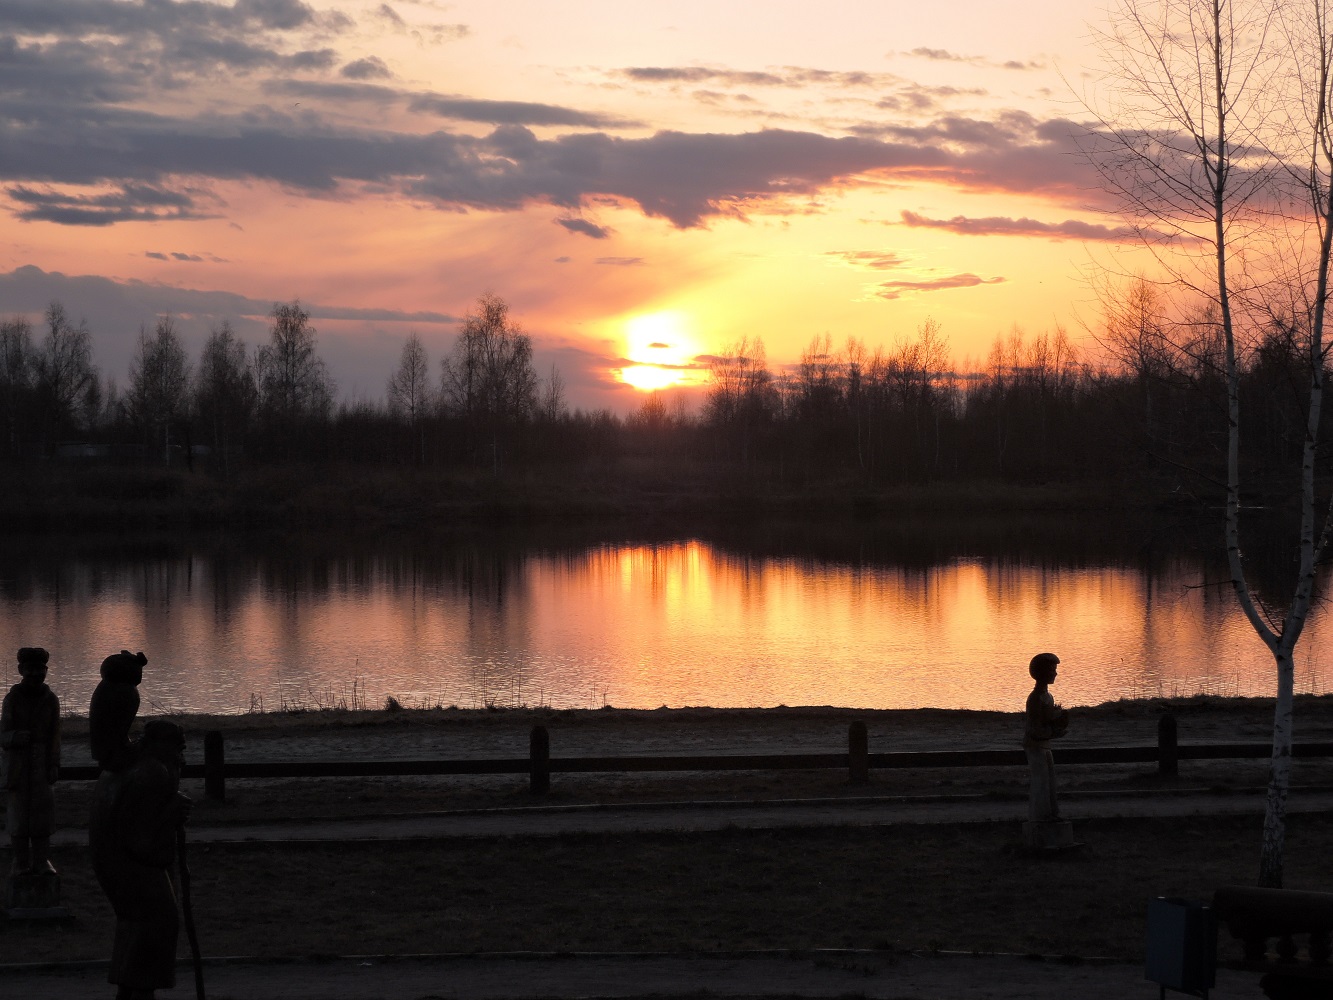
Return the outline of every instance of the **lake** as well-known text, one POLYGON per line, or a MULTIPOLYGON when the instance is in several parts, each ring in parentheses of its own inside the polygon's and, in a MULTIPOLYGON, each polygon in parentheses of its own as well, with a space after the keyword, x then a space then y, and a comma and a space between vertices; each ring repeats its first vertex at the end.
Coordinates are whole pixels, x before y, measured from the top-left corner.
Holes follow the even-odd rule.
MULTIPOLYGON (((177 539, 12 543, 0 555, 0 627, 9 646, 44 645, 53 653, 50 680, 68 710, 85 711, 102 657, 123 647, 147 652, 143 711, 242 712, 253 708, 381 706, 389 695, 406 705, 602 707, 831 705, 876 708, 929 706, 1018 711, 1030 687, 1025 664, 1034 652, 1055 651, 1063 660, 1055 693, 1064 704, 1092 704, 1119 698, 1193 694, 1270 695, 1274 688, 1271 657, 1240 614, 1207 551, 1183 544, 1172 530, 996 518, 964 525, 931 521, 864 526, 749 526, 641 537, 552 537, 534 529, 341 538, 177 539)), ((1298 650, 1297 690, 1330 691, 1324 615, 1316 612, 1298 650)))

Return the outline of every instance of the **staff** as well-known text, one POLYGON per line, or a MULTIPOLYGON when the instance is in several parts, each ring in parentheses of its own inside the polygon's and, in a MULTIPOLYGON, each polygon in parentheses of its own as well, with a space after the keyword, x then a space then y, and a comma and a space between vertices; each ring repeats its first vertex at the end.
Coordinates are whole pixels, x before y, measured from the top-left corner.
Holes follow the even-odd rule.
POLYGON ((190 947, 194 972, 196 995, 197 1000, 206 1000, 203 977, 202 961, 193 914, 190 884, 190 874, 187 860, 185 831, 183 825, 177 828, 176 835, 177 852, 179 868, 182 908, 187 937, 190 947))

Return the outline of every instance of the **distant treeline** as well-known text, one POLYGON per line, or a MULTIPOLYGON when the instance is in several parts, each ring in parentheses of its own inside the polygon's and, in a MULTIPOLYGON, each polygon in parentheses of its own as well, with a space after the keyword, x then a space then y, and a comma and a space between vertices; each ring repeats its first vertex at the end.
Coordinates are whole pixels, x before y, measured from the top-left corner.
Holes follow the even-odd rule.
MULTIPOLYGON (((481 297, 448 356, 433 365, 416 335, 408 336, 382 402, 340 402, 319 354, 309 314, 296 302, 274 305, 269 341, 249 349, 225 323, 211 332, 197 358, 188 358, 170 317, 141 333, 125 387, 101 378, 92 363, 92 332, 52 302, 38 331, 22 318, 0 323, 0 460, 10 464, 84 461, 168 466, 221 475, 272 464, 332 463, 505 471, 559 463, 671 460, 766 476, 789 485, 832 480, 874 487, 953 480, 1152 482, 1206 492, 1225 462, 1226 410, 1220 327, 1207 312, 1168 323, 1149 286, 1141 285, 1109 311, 1101 338, 1109 363, 1081 358, 1063 333, 998 337, 980 373, 955 373, 940 328, 928 321, 914 337, 874 351, 853 338, 836 348, 829 334, 814 338, 797 364, 776 372, 768 367, 761 340, 744 338, 714 360, 702 408, 693 413, 649 393, 629 416, 568 408, 559 371, 537 372, 530 339, 513 322, 503 299, 481 297)), ((1300 330, 1276 320, 1254 337, 1243 371, 1242 449, 1249 471, 1264 476, 1298 468, 1308 377, 1303 366, 1300 330)))

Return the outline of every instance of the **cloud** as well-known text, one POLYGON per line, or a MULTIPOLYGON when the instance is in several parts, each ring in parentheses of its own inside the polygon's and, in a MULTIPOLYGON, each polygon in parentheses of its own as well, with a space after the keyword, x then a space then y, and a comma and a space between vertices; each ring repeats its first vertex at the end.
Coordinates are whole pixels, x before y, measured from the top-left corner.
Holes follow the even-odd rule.
POLYGON ((493 100, 423 94, 412 97, 408 104, 408 110, 418 113, 430 113, 446 119, 501 125, 601 127, 626 125, 630 123, 618 117, 542 103, 493 100))
POLYGON ((554 259, 554 263, 561 264, 566 264, 571 262, 572 258, 566 255, 565 256, 561 256, 554 259))
POLYGON ((609 256, 596 258, 594 263, 599 265, 622 266, 636 266, 643 265, 646 260, 642 257, 609 256))
POLYGON ((821 85, 843 88, 878 87, 901 82, 901 78, 890 74, 861 71, 838 71, 796 66, 784 66, 761 71, 744 71, 722 67, 682 66, 647 66, 625 68, 613 71, 613 75, 639 83, 698 84, 706 83, 730 87, 772 87, 791 88, 821 85))
MULTIPOLYGON (((71 276, 27 265, 6 273, 0 273, 0 302, 4 303, 3 311, 40 311, 53 299, 90 304, 95 307, 69 310, 94 315, 109 303, 131 304, 148 309, 155 314, 165 313, 227 317, 267 317, 274 305, 274 301, 249 297, 226 291, 190 289, 139 281, 120 281, 96 275, 71 276)), ((460 317, 441 312, 342 307, 302 301, 303 306, 315 318, 339 320, 350 319, 390 322, 413 322, 454 325, 460 317)), ((167 259, 167 255, 149 251, 146 255, 155 259, 167 259)), ((171 257, 178 259, 190 258, 195 255, 172 253, 171 257)))
POLYGON ((403 18, 387 3, 382 3, 374 12, 374 16, 382 20, 387 22, 400 30, 407 31, 407 25, 403 18))
POLYGON ((391 78, 392 74, 388 67, 379 57, 369 56, 344 65, 340 72, 343 77, 354 80, 381 79, 391 78))
POLYGON ((880 283, 877 287, 876 295, 887 300, 897 300, 905 294, 937 291, 1005 282, 1005 277, 983 278, 971 273, 961 273, 933 278, 913 279, 896 279, 880 283))
POLYGON ((214 263, 226 263, 225 259, 212 254, 199 254, 175 251, 168 253, 157 251, 145 251, 144 257, 161 261, 171 261, 191 263, 209 262, 214 263))
POLYGON ((0 30, 29 35, 50 35, 93 32, 122 35, 137 33, 168 35, 199 29, 240 31, 259 28, 283 31, 319 23, 341 25, 341 19, 323 20, 312 7, 298 0, 238 0, 231 6, 214 3, 162 3, 155 0, 120 0, 116 2, 96 2, 92 0, 52 3, 47 0, 7 0, 0 8, 0 30))
POLYGON ((736 86, 790 86, 781 75, 765 72, 740 71, 699 67, 632 67, 618 71, 625 77, 636 82, 660 83, 658 82, 696 84, 706 82, 715 82, 736 86))
MULTIPOLYGON (((25 314, 37 320, 50 302, 59 300, 73 318, 87 318, 92 333, 95 362, 106 373, 119 379, 128 368, 141 326, 151 327, 159 315, 173 315, 189 353, 195 357, 210 329, 226 320, 250 346, 268 341, 272 302, 226 291, 185 288, 143 281, 120 281, 97 275, 69 275, 25 265, 0 276, 0 315, 25 314)), ((318 347, 337 383, 350 393, 378 394, 398 354, 397 345, 386 347, 387 328, 413 326, 438 350, 452 342, 459 318, 445 313, 375 308, 350 308, 302 300, 314 319, 329 324, 319 329, 318 347)), ((169 256, 151 250, 147 255, 159 260, 169 256)))
POLYGON ((971 59, 944 49, 932 48, 923 46, 911 50, 905 54, 934 61, 946 61, 969 62, 971 59))
POLYGON ((895 251, 828 251, 825 255, 837 258, 851 265, 876 270, 887 270, 903 266, 910 262, 909 258, 895 251))
POLYGON ((361 102, 383 105, 402 101, 409 96, 394 87, 362 82, 335 82, 319 80, 282 79, 264 82, 261 89, 267 94, 331 101, 343 104, 361 102))
MULTIPOLYGON (((605 197, 636 203, 646 215, 666 219, 679 228, 697 227, 713 216, 739 217, 794 197, 808 198, 830 187, 855 184, 861 174, 879 179, 926 180, 972 190, 1041 191, 1046 197, 1088 197, 1084 162, 1060 153, 1073 149, 1072 124, 947 118, 918 128, 883 126, 879 136, 834 136, 780 129, 724 134, 661 132, 645 137, 622 138, 602 132, 574 133, 543 140, 522 126, 503 125, 484 137, 438 132, 422 135, 325 126, 301 127, 287 118, 276 124, 229 119, 191 121, 106 108, 98 120, 78 123, 74 129, 83 156, 69 157, 70 127, 58 120, 0 133, 0 180, 76 186, 132 183, 174 193, 181 216, 200 213, 198 180, 265 180, 327 196, 337 195, 342 184, 362 182, 394 187, 403 195, 454 208, 513 210, 538 201, 575 209, 587 200, 605 197), (167 185, 186 177, 196 179, 194 188, 167 185)), ((56 208, 79 208, 80 195, 52 193, 47 217, 57 222, 56 208)))
POLYGON ((904 209, 901 224, 909 227, 937 229, 964 235, 996 235, 1041 236, 1057 239, 1074 239, 1087 241, 1132 242, 1141 239, 1141 234, 1131 227, 1122 226, 1113 227, 1071 219, 1056 223, 1046 223, 1024 217, 1020 218, 996 217, 972 218, 959 215, 947 220, 932 219, 904 209))
POLYGON ((207 218, 209 213, 196 210, 193 199, 186 193, 149 185, 129 184, 110 192, 86 195, 73 195, 51 190, 37 190, 20 185, 7 190, 7 195, 21 206, 15 214, 23 221, 45 221, 65 225, 100 227, 128 221, 156 221, 207 218))
POLYGON ((909 82, 896 92, 880 98, 874 104, 878 109, 921 114, 935 110, 951 99, 958 97, 984 97, 988 92, 983 88, 960 88, 952 86, 928 86, 909 82))
POLYGON ((972 65, 997 67, 1004 69, 1022 71, 1044 69, 1045 63, 1010 59, 1001 61, 992 60, 982 56, 966 56, 944 49, 925 47, 918 47, 902 54, 933 61, 966 63, 972 65))
MULTIPOLYGON (((1077 123, 1008 112, 985 118, 946 114, 917 124, 866 122, 848 136, 785 128, 727 133, 618 134, 629 123, 598 112, 543 103, 412 93, 371 81, 388 67, 372 56, 341 67, 330 49, 317 47, 325 16, 296 0, 250 0, 230 6, 138 0, 110 3, 39 4, 34 0, 0 2, 0 19, 26 24, 30 35, 0 37, 0 102, 6 121, 0 132, 0 179, 11 213, 27 221, 86 226, 207 217, 225 208, 211 185, 231 181, 273 183, 292 193, 324 198, 397 197, 450 210, 516 211, 536 203, 556 206, 573 219, 584 206, 602 202, 630 206, 682 229, 806 204, 830 189, 888 182, 934 182, 972 191, 1038 191, 1046 198, 1084 199, 1100 185, 1079 151, 1077 123), (382 108, 393 103, 446 120, 494 125, 489 134, 393 127, 382 108), (191 86, 225 96, 224 82, 254 75, 230 113, 222 97, 187 112, 191 86), (251 98, 256 91, 339 103, 332 119, 315 108, 274 108, 251 98), (567 134, 538 137, 531 128, 567 129, 567 134)), ((863 86, 893 77, 792 67, 749 73, 705 67, 639 67, 628 71, 647 79, 716 79, 737 84, 863 86)), ((942 91, 906 99, 923 108, 942 91)))
POLYGON ((607 238, 613 231, 607 227, 600 226, 581 218, 559 218, 554 221, 570 232, 585 235, 598 240, 607 238))

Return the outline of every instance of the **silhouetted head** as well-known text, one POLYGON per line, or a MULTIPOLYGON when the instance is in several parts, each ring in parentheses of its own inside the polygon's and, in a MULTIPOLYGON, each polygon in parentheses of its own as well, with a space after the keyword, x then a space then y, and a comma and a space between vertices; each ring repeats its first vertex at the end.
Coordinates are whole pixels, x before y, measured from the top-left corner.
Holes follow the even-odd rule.
POLYGON ((125 649, 120 652, 107 657, 101 664, 100 673, 103 680, 119 683, 141 684, 142 679, 142 668, 148 662, 143 652, 131 653, 125 649))
POLYGON ((184 729, 166 720, 154 719, 145 723, 142 739, 139 744, 140 751, 157 759, 166 765, 178 768, 183 764, 183 752, 185 744, 184 729))
POLYGON ((49 656, 48 651, 40 647, 23 647, 18 650, 17 657, 18 670, 26 685, 31 688, 40 687, 45 681, 47 675, 49 656))
POLYGON ((1055 680, 1057 675, 1057 667, 1060 662, 1059 657, 1052 653, 1040 653, 1032 658, 1029 665, 1030 676, 1036 681, 1049 684, 1055 680))
POLYGON ((140 695, 136 687, 142 680, 142 668, 147 661, 143 653, 121 652, 105 658, 101 666, 102 680, 93 691, 89 711, 89 735, 92 755, 104 770, 121 771, 133 761, 133 750, 130 739, 130 731, 140 705, 140 695))

